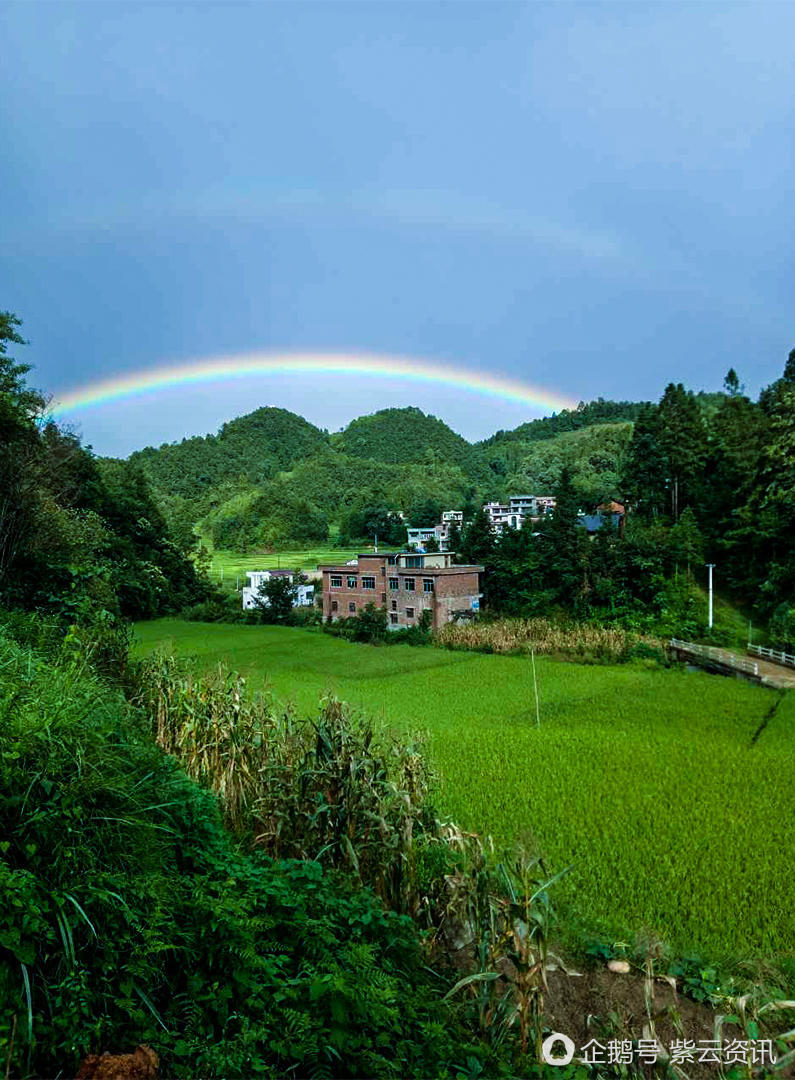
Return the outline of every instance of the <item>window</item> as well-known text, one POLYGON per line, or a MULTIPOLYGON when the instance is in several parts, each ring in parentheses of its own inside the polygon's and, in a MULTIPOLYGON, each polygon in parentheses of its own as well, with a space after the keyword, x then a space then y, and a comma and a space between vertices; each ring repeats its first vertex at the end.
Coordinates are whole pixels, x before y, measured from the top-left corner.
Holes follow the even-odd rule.
POLYGON ((433 579, 423 579, 423 591, 426 593, 434 593, 434 583, 433 579))
POLYGON ((338 603, 336 600, 332 600, 331 603, 331 611, 333 612, 337 611, 338 607, 338 603))
POLYGON ((348 608, 349 612, 354 613, 356 612, 356 603, 354 602, 349 602, 348 608))
POLYGON ((406 617, 409 619, 414 619, 414 607, 407 607, 405 610, 406 617))
POLYGON ((399 587, 399 579, 396 577, 389 577, 389 590, 397 590, 399 587))
POLYGON ((330 580, 330 584, 332 588, 342 588, 342 575, 331 575, 330 580))
POLYGON ((397 602, 396 600, 392 600, 391 603, 391 610, 396 613, 398 607, 397 602))
POLYGON ((406 556, 405 563, 406 567, 420 568, 424 565, 424 561, 422 556, 406 556))
POLYGON ((404 587, 406 591, 415 591, 415 579, 412 577, 408 577, 404 579, 404 587))
POLYGON ((357 586, 357 576, 348 576, 347 581, 347 587, 350 589, 355 589, 357 586))
POLYGON ((398 614, 394 612, 390 612, 389 619, 391 625, 398 625, 398 614))
POLYGON ((398 560, 398 556, 396 554, 392 554, 387 556, 388 565, 392 566, 396 565, 398 560))
POLYGON ((361 580, 361 585, 362 589, 368 589, 375 590, 375 576, 363 576, 361 580))

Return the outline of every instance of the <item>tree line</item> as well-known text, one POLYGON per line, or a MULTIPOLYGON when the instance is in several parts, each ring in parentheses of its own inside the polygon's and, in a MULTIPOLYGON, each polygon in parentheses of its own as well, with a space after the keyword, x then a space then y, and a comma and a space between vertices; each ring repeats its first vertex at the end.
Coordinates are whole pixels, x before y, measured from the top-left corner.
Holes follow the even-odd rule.
POLYGON ((795 349, 789 355, 783 373, 752 402, 733 368, 728 372, 721 395, 697 395, 680 384, 669 383, 658 403, 644 405, 637 413, 615 496, 627 501, 628 513, 621 534, 608 519, 591 539, 577 520, 581 500, 568 465, 563 466, 556 488, 556 514, 532 528, 494 534, 484 510, 474 515, 461 536, 454 533, 449 540, 460 561, 485 564, 485 604, 496 614, 527 615, 557 610, 575 617, 615 619, 641 627, 668 619, 672 627, 697 632, 699 619, 693 609, 692 579, 705 561, 717 563, 723 588, 769 626, 774 641, 791 649, 795 636, 795 349))
POLYGON ((0 312, 0 607, 37 609, 70 620, 123 617, 148 618, 177 611, 210 595, 211 589, 172 535, 144 474, 135 462, 99 460, 75 435, 46 419, 46 399, 27 383, 28 366, 9 355, 9 347, 24 345, 19 318, 9 312, 0 312))

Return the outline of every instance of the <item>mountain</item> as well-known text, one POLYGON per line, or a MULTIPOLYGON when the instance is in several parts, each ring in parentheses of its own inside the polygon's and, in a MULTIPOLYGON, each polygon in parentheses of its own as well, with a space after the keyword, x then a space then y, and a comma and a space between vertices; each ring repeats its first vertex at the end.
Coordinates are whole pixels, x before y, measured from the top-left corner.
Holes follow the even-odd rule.
POLYGON ((156 448, 148 447, 131 455, 130 461, 140 466, 156 489, 168 494, 194 500, 219 483, 244 478, 251 483, 261 483, 329 445, 328 434, 294 413, 277 407, 264 407, 223 425, 217 435, 197 436, 156 448))
POLYGON ((559 413, 527 422, 509 431, 499 431, 492 436, 475 445, 481 448, 488 449, 501 444, 514 441, 529 442, 553 438, 561 433, 573 431, 596 424, 627 422, 633 422, 648 402, 612 401, 600 398, 588 403, 580 403, 575 410, 563 410, 559 413))
POLYGON ((473 445, 439 419, 415 407, 386 409, 356 419, 332 436, 294 413, 274 407, 262 408, 224 424, 218 433, 137 451, 129 459, 147 475, 175 539, 187 550, 194 544, 196 524, 222 548, 231 542, 237 547, 307 541, 305 525, 319 541, 331 524, 349 532, 351 523, 373 511, 402 511, 414 524, 442 508, 470 506, 520 490, 552 491, 564 462, 573 466, 576 487, 585 501, 615 492, 639 403, 599 401, 524 425, 473 445))
POLYGON ((470 444, 442 421, 432 415, 427 415, 415 407, 385 409, 353 420, 341 433, 331 437, 337 449, 353 457, 366 458, 389 463, 419 463, 428 460, 428 449, 432 450, 437 458, 446 461, 458 461, 471 450, 470 444))

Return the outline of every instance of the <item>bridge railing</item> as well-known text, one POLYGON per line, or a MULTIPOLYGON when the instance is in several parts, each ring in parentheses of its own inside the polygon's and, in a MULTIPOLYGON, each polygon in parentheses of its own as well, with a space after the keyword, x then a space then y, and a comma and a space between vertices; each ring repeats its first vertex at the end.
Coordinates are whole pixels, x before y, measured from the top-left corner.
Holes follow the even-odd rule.
POLYGON ((795 655, 754 645, 749 643, 747 647, 748 652, 759 657, 784 666, 795 668, 795 655))
POLYGON ((701 645, 672 638, 670 642, 670 647, 675 650, 699 658, 710 660, 732 669, 756 676, 759 676, 758 662, 745 659, 725 650, 711 646, 701 645))

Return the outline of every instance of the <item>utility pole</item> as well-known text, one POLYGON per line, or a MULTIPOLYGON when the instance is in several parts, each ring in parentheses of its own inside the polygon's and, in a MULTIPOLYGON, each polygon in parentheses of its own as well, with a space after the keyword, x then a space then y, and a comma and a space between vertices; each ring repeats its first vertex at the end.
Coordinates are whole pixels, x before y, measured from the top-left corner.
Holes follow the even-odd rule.
POLYGON ((374 535, 374 552, 377 553, 378 551, 378 537, 376 532, 374 535))
POLYGON ((706 564, 708 571, 708 627, 713 628, 713 569, 716 564, 706 564))

